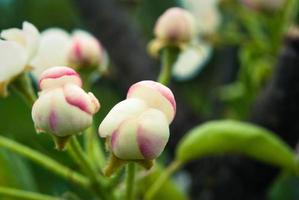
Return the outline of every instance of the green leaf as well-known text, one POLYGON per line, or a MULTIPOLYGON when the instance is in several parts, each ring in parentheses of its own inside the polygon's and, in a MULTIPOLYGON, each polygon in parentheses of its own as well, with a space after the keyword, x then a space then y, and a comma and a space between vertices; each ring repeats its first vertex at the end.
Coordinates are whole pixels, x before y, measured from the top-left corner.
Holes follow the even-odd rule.
MULTIPOLYGON (((182 200, 188 200, 187 196, 172 179, 168 179, 155 194, 152 199, 161 199, 182 200)), ((137 185, 139 193, 144 194, 146 193, 151 185, 157 181, 158 177, 160 177, 162 172, 163 172, 163 168, 160 165, 156 164, 153 169, 148 172, 144 175, 143 174, 141 180, 140 178, 137 185)))
POLYGON ((295 200, 299 199, 299 189, 298 191, 299 185, 299 177, 289 174, 283 174, 276 179, 278 180, 275 180, 268 193, 268 198, 266 199, 275 200, 295 200))
POLYGON ((5 186, 13 187, 15 188, 36 191, 36 187, 30 167, 29 167, 27 162, 19 156, 3 149, 0 149, 0 185, 5 186))
POLYGON ((249 123, 240 122, 232 120, 220 120, 218 121, 209 122, 195 128, 188 133, 186 135, 179 144, 176 154, 177 160, 185 163, 192 160, 201 158, 206 156, 226 154, 243 154, 263 162, 284 168, 291 171, 296 171, 296 160, 294 154, 287 144, 286 144, 274 134, 265 129, 249 123))

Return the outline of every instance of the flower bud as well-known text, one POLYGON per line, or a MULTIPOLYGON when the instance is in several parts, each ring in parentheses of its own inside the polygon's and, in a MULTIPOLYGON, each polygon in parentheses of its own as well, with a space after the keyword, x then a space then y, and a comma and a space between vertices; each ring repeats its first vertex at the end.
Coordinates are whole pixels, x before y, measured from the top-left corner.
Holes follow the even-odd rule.
POLYGON ((118 158, 125 160, 150 160, 154 159, 160 155, 166 146, 169 136, 169 131, 168 122, 163 112, 157 109, 151 108, 142 100, 135 98, 130 98, 119 103, 110 111, 101 124, 99 128, 100 137, 108 137, 108 145, 113 154, 118 158))
POLYGON ((156 23, 154 31, 155 35, 157 39, 169 42, 188 42, 192 39, 195 34, 195 21, 192 15, 187 11, 181 8, 171 8, 161 15, 156 23))
POLYGON ((154 159, 160 155, 164 149, 169 139, 169 125, 174 117, 176 109, 176 103, 173 95, 170 89, 159 83, 152 81, 141 81, 131 86, 127 95, 127 99, 114 106, 101 123, 99 127, 99 133, 101 137, 106 138, 107 147, 112 152, 110 160, 104 172, 108 176, 128 161, 135 161, 147 169, 151 167, 154 159))
POLYGON ((97 67, 100 65, 103 58, 103 50, 98 40, 90 34, 84 31, 75 31, 73 35, 70 49, 68 57, 69 61, 69 64, 75 67, 86 68, 90 68, 97 67))
POLYGON ((138 98, 143 100, 148 105, 153 108, 155 108, 159 110, 164 113, 167 119, 169 124, 171 123, 175 115, 176 111, 176 104, 175 99, 173 94, 169 88, 157 82, 153 81, 141 81, 131 86, 127 94, 127 98, 138 98))
POLYGON ((64 148, 64 144, 71 135, 79 133, 89 127, 92 123, 92 116, 99 110, 100 106, 98 101, 91 92, 87 93, 81 88, 81 80, 77 73, 74 70, 67 67, 53 67, 43 72, 39 82, 41 90, 39 97, 34 104, 32 108, 32 116, 37 132, 47 132, 53 135, 56 141, 57 148, 62 149, 64 148))
POLYGON ((61 87, 65 85, 66 84, 74 84, 80 87, 82 86, 82 82, 80 77, 78 73, 74 70, 68 67, 58 66, 59 67, 54 67, 50 68, 42 73, 39 79, 39 88, 42 90, 51 89, 61 87))

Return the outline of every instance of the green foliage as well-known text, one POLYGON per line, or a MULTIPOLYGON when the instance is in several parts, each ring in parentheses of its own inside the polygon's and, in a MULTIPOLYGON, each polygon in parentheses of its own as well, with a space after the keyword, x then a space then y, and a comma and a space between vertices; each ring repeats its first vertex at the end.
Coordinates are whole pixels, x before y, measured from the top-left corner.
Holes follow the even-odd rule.
POLYGON ((17 155, 3 149, 0 149, 0 164, 1 168, 0 173, 0 185, 4 185, 16 188, 34 191, 35 189, 36 191, 36 186, 29 166, 27 162, 23 159, 22 159, 17 155))
POLYGON ((237 154, 243 154, 263 162, 278 166, 291 171, 296 171, 296 163, 295 156, 289 147, 271 132, 263 128, 247 123, 230 120, 221 120, 206 123, 191 130, 181 141, 176 152, 177 160, 184 162, 186 162, 206 156, 226 154, 234 153, 237 154))
POLYGON ((270 189, 269 194, 269 199, 274 200, 292 200, 299 199, 299 189, 298 191, 299 183, 299 178, 295 176, 288 174, 284 174, 278 178, 270 189))
MULTIPOLYGON (((186 200, 188 199, 186 195, 178 186, 173 180, 169 179, 167 179, 167 180, 160 188, 155 194, 152 199, 161 200, 167 199, 176 200, 186 200)), ((138 184, 136 184, 138 188, 140 193, 143 194, 147 192, 149 187, 156 182, 158 177, 160 177, 163 171, 162 167, 158 165, 155 165, 154 169, 151 170, 151 171, 141 175, 143 177, 139 180, 138 184)))

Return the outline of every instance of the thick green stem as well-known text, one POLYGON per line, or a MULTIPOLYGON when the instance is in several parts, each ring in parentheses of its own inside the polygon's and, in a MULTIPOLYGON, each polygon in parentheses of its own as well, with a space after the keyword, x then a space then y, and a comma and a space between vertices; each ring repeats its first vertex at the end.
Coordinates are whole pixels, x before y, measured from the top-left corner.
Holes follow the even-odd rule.
POLYGON ((63 200, 62 198, 54 197, 48 195, 32 192, 15 189, 6 187, 0 187, 0 197, 7 197, 12 199, 29 200, 63 200))
POLYGON ((126 173, 126 200, 134 200, 134 189, 135 173, 135 163, 131 162, 132 163, 128 163, 126 173))
POLYGON ((6 138, 2 136, 0 136, 0 147, 7 149, 27 158, 47 169, 52 172, 69 181, 79 185, 87 189, 90 185, 90 183, 88 179, 82 175, 66 167, 49 157, 30 148, 11 140, 6 138))
POLYGON ((144 199, 147 200, 151 200, 153 199, 155 195, 163 185, 170 177, 171 175, 181 167, 182 163, 178 161, 173 161, 163 172, 158 178, 152 186, 148 189, 144 199))
POLYGON ((110 200, 114 199, 113 194, 114 193, 108 193, 111 192, 107 190, 107 185, 104 181, 99 178, 99 174, 96 170, 91 164, 89 160, 87 158, 80 144, 74 135, 70 140, 69 145, 69 149, 71 153, 76 160, 75 160, 77 163, 91 180, 93 185, 92 188, 97 195, 103 199, 107 200, 109 199, 110 200))
POLYGON ((178 53, 179 53, 179 49, 176 47, 164 47, 166 48, 162 49, 161 55, 162 65, 160 73, 158 78, 157 81, 162 84, 167 85, 169 84, 171 78, 173 66, 177 59, 178 53))
POLYGON ((89 161, 83 151, 80 144, 75 136, 72 136, 69 143, 69 148, 68 150, 72 152, 70 153, 74 156, 73 157, 77 163, 85 173, 89 176, 94 178, 96 174, 94 174, 94 170, 91 165, 89 161))
MULTIPOLYGON (((94 126, 93 125, 90 127, 85 131, 83 136, 84 140, 84 147, 86 151, 88 159, 91 161, 92 165, 98 169, 102 169, 105 164, 105 156, 103 147, 101 145, 98 140, 94 126)), ((83 87, 86 92, 90 91, 92 86, 91 75, 93 71, 94 70, 87 70, 85 71, 81 71, 80 74, 84 84, 83 87)))
POLYGON ((36 99, 37 98, 35 93, 28 73, 24 73, 17 77, 16 79, 11 85, 14 90, 20 95, 29 106, 32 106, 36 99))
POLYGON ((102 145, 100 143, 95 133, 94 127, 93 125, 87 129, 84 133, 84 144, 85 148, 88 158, 96 169, 102 169, 104 166, 106 161, 105 160, 105 156, 102 145))

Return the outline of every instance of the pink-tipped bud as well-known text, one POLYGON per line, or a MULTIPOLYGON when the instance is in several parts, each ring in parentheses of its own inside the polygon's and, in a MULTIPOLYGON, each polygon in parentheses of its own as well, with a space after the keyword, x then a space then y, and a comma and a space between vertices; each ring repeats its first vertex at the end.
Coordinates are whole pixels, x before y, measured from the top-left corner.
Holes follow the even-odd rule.
POLYGON ((37 132, 47 132, 53 135, 57 148, 62 150, 71 135, 80 133, 91 125, 93 115, 99 110, 100 106, 99 102, 92 93, 86 93, 81 87, 81 80, 78 74, 73 69, 66 67, 54 67, 46 70, 41 76, 39 84, 41 91, 38 98, 35 102, 32 108, 32 116, 37 132))
POLYGON ((137 98, 141 99, 145 102, 151 107, 159 110, 164 113, 167 119, 169 124, 171 123, 175 115, 176 111, 176 102, 173 94, 171 90, 167 87, 157 82, 148 80, 146 81, 141 81, 137 83, 136 83, 130 87, 127 94, 127 98, 137 98))
POLYGON ((150 107, 142 100, 135 98, 131 98, 123 101, 116 105, 108 114, 100 125, 99 130, 100 137, 106 137, 110 151, 118 158, 124 160, 152 160, 158 157, 164 149, 168 141, 169 135, 169 131, 168 122, 163 112, 159 110, 150 107))
POLYGON ((194 17, 186 10, 181 8, 171 8, 167 10, 166 10, 159 18, 156 23, 154 30, 155 35, 157 39, 162 40, 168 42, 187 42, 191 41, 191 40, 195 34, 196 30, 194 17))
POLYGON ((53 67, 46 70, 42 73, 39 79, 39 88, 42 90, 54 89, 55 88, 62 87, 66 84, 72 84, 76 85, 80 87, 82 86, 82 82, 80 77, 78 73, 74 70, 68 67, 60 66, 56 67, 53 67))
POLYGON ((101 45, 99 41, 94 37, 88 33, 84 31, 76 31, 73 36, 69 53, 68 58, 70 66, 71 65, 78 68, 96 68, 100 66, 102 62, 103 58, 103 50, 101 45))
POLYGON ((37 100, 34 104, 32 110, 32 116, 35 126, 38 131, 47 132, 52 134, 58 137, 64 137, 79 133, 89 127, 92 123, 92 119, 93 115, 99 110, 99 104, 97 99, 92 95, 88 94, 82 89, 76 85, 72 84, 67 84, 62 87, 53 89, 41 94, 37 100))

